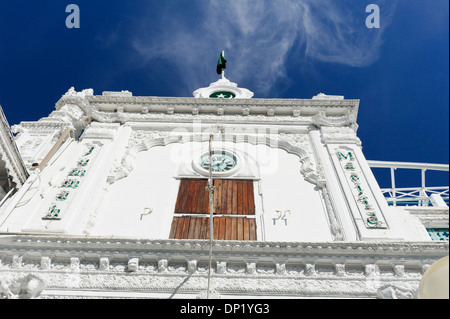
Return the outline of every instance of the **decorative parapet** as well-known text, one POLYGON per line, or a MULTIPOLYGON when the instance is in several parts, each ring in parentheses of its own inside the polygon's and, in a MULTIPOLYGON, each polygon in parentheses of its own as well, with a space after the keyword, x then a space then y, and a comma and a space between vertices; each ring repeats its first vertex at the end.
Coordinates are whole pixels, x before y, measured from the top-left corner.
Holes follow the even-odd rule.
POLYGON ((281 123, 286 124, 291 123, 309 125, 338 127, 345 126, 355 126, 360 100, 314 99, 232 99, 170 97, 132 96, 132 94, 120 92, 116 94, 109 93, 102 95, 95 95, 90 91, 83 90, 82 92, 69 92, 62 96, 55 106, 58 111, 66 105, 75 105, 82 110, 90 120, 107 123, 115 122, 120 123, 138 121, 175 121, 184 122, 193 120, 229 122, 238 123, 281 123))
MULTIPOLYGON (((285 242, 258 242, 214 241, 211 286, 219 295, 238 296, 341 297, 355 297, 388 298, 393 291, 398 292, 397 297, 414 298, 424 271, 435 261, 448 254, 448 242, 406 243, 340 242, 303 243, 285 242)), ((47 289, 42 292, 41 298, 67 297, 89 297, 89 290, 95 289, 103 291, 99 297, 108 297, 113 290, 115 297, 136 297, 129 291, 139 291, 143 297, 154 296, 197 295, 206 289, 208 271, 209 241, 195 240, 148 240, 100 238, 10 235, 0 239, 0 277, 24 275, 28 273, 41 277, 47 289)))
POLYGON ((45 118, 38 121, 30 122, 22 122, 16 125, 13 125, 12 130, 13 133, 18 133, 20 134, 29 131, 39 135, 52 134, 56 132, 62 133, 66 128, 71 127, 69 123, 55 119, 45 118))
POLYGON ((397 209, 402 209, 406 211, 413 216, 419 219, 422 225, 427 228, 449 228, 449 207, 444 208, 436 207, 404 206, 406 207, 397 207, 397 209))
POLYGON ((334 95, 328 95, 323 93, 319 93, 319 94, 313 97, 312 99, 319 100, 343 100, 344 98, 344 96, 334 95))

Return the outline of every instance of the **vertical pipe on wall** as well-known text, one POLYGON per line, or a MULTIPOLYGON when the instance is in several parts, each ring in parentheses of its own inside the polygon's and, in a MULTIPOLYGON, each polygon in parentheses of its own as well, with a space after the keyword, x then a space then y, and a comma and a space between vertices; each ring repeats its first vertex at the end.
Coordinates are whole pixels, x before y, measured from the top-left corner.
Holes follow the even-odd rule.
POLYGON ((214 191, 213 187, 212 164, 212 147, 213 135, 211 132, 210 136, 209 145, 209 173, 208 186, 209 196, 210 208, 209 206, 210 212, 210 238, 209 261, 208 275, 207 294, 207 299, 209 299, 210 287, 211 270, 212 262, 212 251, 214 231, 213 224, 213 205, 214 207, 213 198, 214 191))

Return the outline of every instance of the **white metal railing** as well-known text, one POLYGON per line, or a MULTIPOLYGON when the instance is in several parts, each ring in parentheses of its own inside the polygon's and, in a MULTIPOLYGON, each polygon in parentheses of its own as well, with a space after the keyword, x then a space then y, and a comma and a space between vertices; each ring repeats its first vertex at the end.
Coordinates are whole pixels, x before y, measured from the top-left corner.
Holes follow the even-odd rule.
POLYGON ((449 164, 443 164, 416 163, 404 162, 373 161, 367 161, 371 168, 383 168, 390 169, 391 181, 391 188, 382 188, 381 190, 389 205, 396 206, 429 206, 448 207, 449 197, 449 186, 427 187, 426 184, 426 170, 449 172, 449 164), (396 187, 395 170, 400 169, 408 169, 421 170, 421 183, 420 187, 416 187, 400 188, 396 187))

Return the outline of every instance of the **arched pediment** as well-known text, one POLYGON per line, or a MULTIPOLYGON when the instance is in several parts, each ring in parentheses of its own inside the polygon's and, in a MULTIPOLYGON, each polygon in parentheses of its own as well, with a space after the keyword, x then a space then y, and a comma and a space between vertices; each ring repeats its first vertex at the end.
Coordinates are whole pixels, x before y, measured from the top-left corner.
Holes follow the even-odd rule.
MULTIPOLYGON (((317 186, 318 176, 316 170, 316 166, 307 134, 282 134, 258 135, 242 133, 243 134, 235 134, 215 134, 215 141, 238 143, 248 143, 252 145, 262 145, 283 150, 290 154, 297 155, 301 163, 300 173, 304 176, 305 180, 317 186)), ((210 133, 181 133, 158 131, 147 131, 139 130, 133 132, 127 147, 125 153, 120 162, 115 164, 110 171, 108 178, 108 183, 113 183, 118 180, 127 176, 133 168, 133 162, 139 152, 147 151, 152 148, 158 146, 166 146, 173 143, 208 142, 210 138, 210 133)))

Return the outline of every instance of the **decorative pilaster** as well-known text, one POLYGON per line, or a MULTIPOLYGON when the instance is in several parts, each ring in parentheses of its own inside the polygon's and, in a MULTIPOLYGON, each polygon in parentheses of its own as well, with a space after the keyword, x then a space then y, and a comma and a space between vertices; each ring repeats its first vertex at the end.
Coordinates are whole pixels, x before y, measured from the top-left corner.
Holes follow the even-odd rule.
POLYGON ((338 220, 336 215, 336 211, 333 206, 326 184, 327 183, 321 183, 317 186, 321 187, 321 190, 323 198, 325 203, 328 220, 330 224, 330 229, 332 234, 335 241, 343 241, 344 237, 343 230, 338 220))

